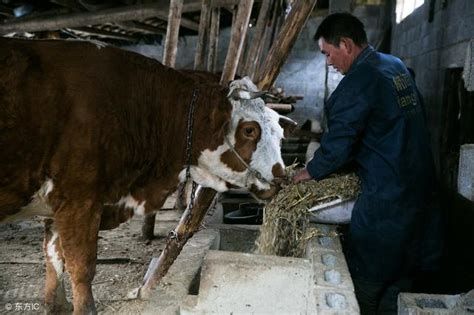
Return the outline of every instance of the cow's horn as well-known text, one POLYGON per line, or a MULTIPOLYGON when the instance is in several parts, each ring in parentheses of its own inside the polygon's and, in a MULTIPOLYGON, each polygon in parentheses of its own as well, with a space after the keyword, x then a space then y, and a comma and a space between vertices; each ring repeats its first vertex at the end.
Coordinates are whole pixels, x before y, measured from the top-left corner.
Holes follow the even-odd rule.
POLYGON ((266 94, 268 92, 266 91, 257 91, 253 92, 245 90, 246 89, 236 88, 230 93, 228 97, 233 99, 236 100, 240 100, 244 99, 248 100, 257 98, 262 96, 266 94))
POLYGON ((258 91, 254 92, 249 92, 250 98, 251 99, 253 99, 261 97, 265 95, 266 93, 267 95, 267 91, 258 91))

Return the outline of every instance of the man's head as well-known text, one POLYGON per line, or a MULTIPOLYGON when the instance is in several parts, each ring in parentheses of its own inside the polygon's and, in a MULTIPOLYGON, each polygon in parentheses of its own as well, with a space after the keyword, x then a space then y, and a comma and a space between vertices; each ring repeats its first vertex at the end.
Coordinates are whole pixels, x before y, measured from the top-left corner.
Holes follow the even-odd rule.
POLYGON ((330 15, 323 20, 314 36, 314 40, 317 41, 322 53, 326 55, 328 64, 332 66, 342 74, 346 74, 354 61, 360 53, 367 45, 367 36, 362 22, 354 16, 348 13, 336 13, 330 15))

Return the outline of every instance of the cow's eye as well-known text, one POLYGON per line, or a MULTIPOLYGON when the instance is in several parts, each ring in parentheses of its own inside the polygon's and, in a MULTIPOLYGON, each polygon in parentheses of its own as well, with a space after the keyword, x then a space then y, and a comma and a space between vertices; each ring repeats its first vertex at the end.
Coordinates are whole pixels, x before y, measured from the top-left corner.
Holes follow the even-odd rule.
POLYGON ((254 132, 254 128, 248 127, 246 128, 244 128, 244 130, 245 134, 249 136, 253 134, 254 132))

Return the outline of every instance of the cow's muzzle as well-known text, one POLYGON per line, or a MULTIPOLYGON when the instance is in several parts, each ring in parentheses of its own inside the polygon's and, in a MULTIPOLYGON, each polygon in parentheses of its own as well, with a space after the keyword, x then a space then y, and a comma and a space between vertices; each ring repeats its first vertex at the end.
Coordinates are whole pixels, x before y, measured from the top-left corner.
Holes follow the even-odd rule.
POLYGON ((231 150, 242 164, 243 164, 246 169, 246 180, 245 185, 247 188, 248 184, 248 178, 252 176, 262 183, 272 185, 272 182, 271 182, 264 177, 263 176, 259 171, 253 168, 246 162, 245 161, 236 150, 227 137, 228 136, 224 136, 224 140, 231 150))

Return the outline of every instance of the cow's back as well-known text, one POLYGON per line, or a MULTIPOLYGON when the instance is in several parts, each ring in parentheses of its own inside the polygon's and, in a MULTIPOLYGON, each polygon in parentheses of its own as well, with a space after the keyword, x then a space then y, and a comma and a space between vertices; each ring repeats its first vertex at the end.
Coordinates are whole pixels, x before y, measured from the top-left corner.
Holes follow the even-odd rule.
MULTIPOLYGON (((156 61, 134 53, 110 47, 100 48, 91 43, 79 41, 34 41, 7 39, 0 39, 0 104, 0 144, 2 148, 0 155, 0 191, 18 191, 14 202, 8 202, 6 197, 0 195, 0 213, 26 203, 40 187, 47 177, 59 180, 64 172, 83 173, 88 169, 99 168, 102 185, 111 189, 114 198, 133 188, 134 182, 143 183, 150 176, 167 176, 177 181, 177 172, 182 169, 184 163, 186 120, 193 91, 200 84, 188 76, 163 66, 156 61)), ((220 128, 230 117, 230 105, 218 84, 211 86, 205 83, 199 91, 199 98, 195 113, 195 133, 203 136, 194 143, 194 147, 202 149, 210 145, 214 147, 223 140, 215 136, 215 128, 220 128), (221 111, 226 114, 209 115, 221 111)))
POLYGON ((0 39, 0 105, 0 166, 0 212, 8 212, 29 202, 33 193, 37 191, 47 177, 54 177, 68 167, 65 160, 75 158, 78 151, 88 152, 92 161, 98 153, 104 123, 107 123, 106 130, 111 134, 120 129, 114 116, 106 117, 108 112, 120 111, 121 105, 126 106, 122 100, 130 99, 130 81, 134 81, 134 72, 131 68, 147 61, 142 58, 124 57, 124 52, 110 48, 99 48, 92 44, 79 41, 37 41, 6 39, 0 39), (84 143, 91 139, 97 143, 84 143))

